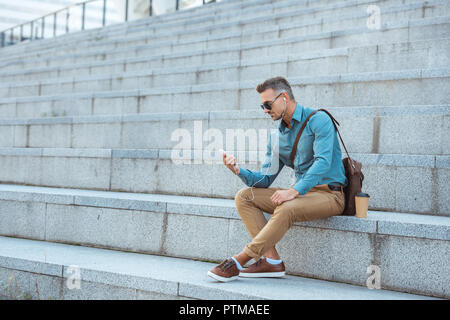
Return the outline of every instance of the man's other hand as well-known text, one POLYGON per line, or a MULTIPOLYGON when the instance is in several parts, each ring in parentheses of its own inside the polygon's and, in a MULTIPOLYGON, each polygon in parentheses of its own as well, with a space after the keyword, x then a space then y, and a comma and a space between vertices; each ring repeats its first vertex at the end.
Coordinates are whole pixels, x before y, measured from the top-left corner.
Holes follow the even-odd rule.
POLYGON ((281 205, 283 202, 291 200, 295 198, 299 193, 298 191, 292 188, 284 190, 279 190, 274 193, 271 197, 271 201, 276 205, 281 205))

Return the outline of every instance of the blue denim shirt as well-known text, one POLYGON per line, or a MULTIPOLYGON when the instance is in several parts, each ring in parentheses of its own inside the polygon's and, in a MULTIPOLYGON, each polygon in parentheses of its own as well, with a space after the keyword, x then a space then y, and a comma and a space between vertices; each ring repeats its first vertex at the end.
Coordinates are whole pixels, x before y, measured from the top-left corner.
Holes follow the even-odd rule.
POLYGON ((270 186, 285 164, 295 170, 296 183, 291 186, 301 195, 305 194, 316 185, 323 184, 341 185, 346 186, 347 184, 337 132, 330 117, 324 112, 320 111, 310 118, 299 140, 293 165, 290 161, 290 156, 296 137, 304 121, 314 109, 303 107, 298 102, 291 118, 291 128, 289 129, 282 119, 278 127, 278 132, 274 131, 269 135, 268 140, 266 156, 260 171, 256 172, 244 168, 240 168, 239 178, 248 186, 266 188, 270 186), (269 171, 277 159, 276 170, 269 171), (272 140, 278 140, 278 148, 272 148, 277 143, 272 140))

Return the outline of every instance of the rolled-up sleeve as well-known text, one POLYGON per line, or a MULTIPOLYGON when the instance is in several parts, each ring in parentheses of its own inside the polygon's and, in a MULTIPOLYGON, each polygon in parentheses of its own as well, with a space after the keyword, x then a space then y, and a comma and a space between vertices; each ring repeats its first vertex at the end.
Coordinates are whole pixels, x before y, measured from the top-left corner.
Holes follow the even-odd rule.
MULTIPOLYGON (((311 189, 318 184, 322 176, 326 174, 331 168, 334 144, 334 134, 335 129, 331 119, 325 112, 319 112, 309 120, 310 128, 314 135, 313 149, 314 155, 314 161, 302 178, 297 181, 293 188, 298 191, 300 195, 304 195, 311 189)), ((299 150, 302 146, 298 146, 299 150)))
MULTIPOLYGON (((251 186, 263 188, 269 187, 277 177, 284 165, 284 164, 280 159, 278 152, 274 152, 273 145, 272 141, 279 136, 277 135, 270 134, 268 138, 267 150, 266 152, 265 159, 259 171, 253 171, 244 168, 240 168, 240 172, 238 175, 245 184, 250 187, 251 186)), ((278 140, 275 145, 278 146, 278 140)))

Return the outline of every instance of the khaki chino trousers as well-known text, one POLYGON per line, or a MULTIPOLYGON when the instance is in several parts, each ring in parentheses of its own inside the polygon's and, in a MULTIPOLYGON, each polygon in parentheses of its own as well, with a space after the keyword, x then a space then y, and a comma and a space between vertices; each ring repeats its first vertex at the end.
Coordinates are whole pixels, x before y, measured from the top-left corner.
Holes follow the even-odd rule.
POLYGON ((237 192, 235 198, 236 208, 252 239, 250 243, 245 246, 244 251, 247 255, 257 260, 266 252, 273 247, 285 234, 295 221, 307 221, 326 218, 343 213, 345 205, 345 196, 343 191, 332 191, 326 183, 321 185, 317 185, 304 195, 299 195, 294 199, 284 202, 280 205, 275 205, 270 198, 277 190, 286 190, 282 188, 256 188, 244 187, 237 192), (268 222, 263 213, 263 211, 272 215, 268 222), (252 200, 252 190, 255 198, 250 202, 242 199, 252 200))

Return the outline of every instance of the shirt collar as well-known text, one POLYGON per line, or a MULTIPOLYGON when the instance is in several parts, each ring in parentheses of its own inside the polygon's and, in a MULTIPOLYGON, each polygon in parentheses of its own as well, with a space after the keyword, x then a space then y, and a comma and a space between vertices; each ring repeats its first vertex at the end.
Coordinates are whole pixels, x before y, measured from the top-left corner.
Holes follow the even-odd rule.
MULTIPOLYGON (((294 120, 296 120, 298 122, 302 122, 303 114, 303 108, 298 102, 290 121, 291 127, 292 129, 294 125, 294 120)), ((285 130, 289 130, 283 120, 281 120, 278 128, 280 132, 284 132, 285 130)))

